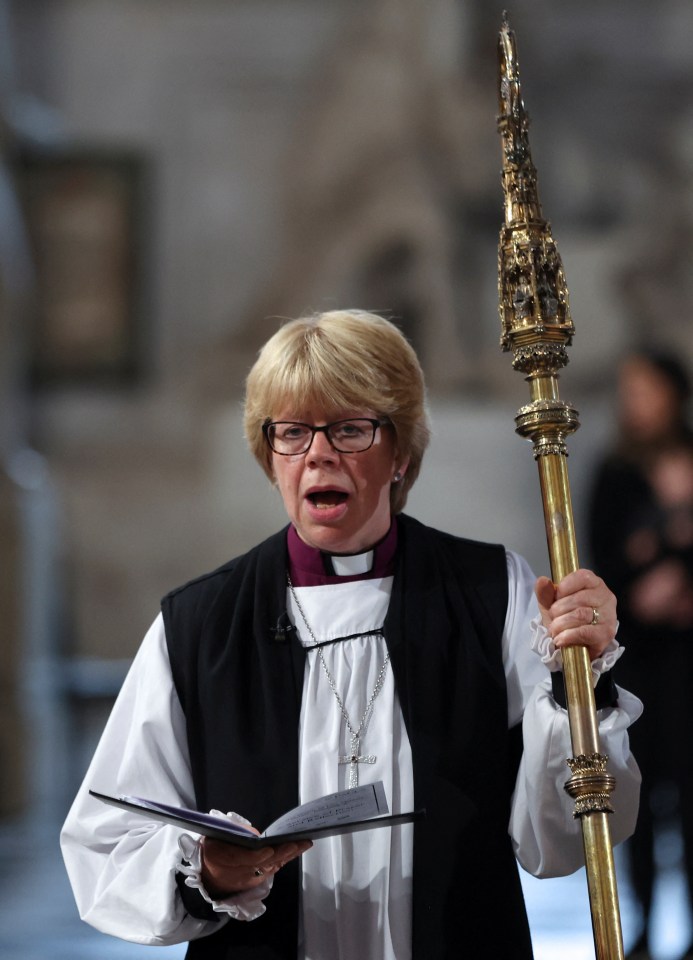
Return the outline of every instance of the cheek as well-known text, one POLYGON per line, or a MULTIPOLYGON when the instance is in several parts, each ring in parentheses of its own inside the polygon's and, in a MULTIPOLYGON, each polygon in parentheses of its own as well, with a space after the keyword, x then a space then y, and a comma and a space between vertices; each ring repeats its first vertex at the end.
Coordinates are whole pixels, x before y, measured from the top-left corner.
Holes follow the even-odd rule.
POLYGON ((290 521, 297 522, 299 518, 300 510, 300 505, 295 487, 285 482, 278 484, 277 488, 281 497, 284 510, 290 521))
POLYGON ((289 477, 289 473, 286 468, 287 464, 283 463, 277 464, 276 459, 272 464, 272 478, 276 487, 284 500, 285 500, 290 487, 289 477))
POLYGON ((287 462, 282 462, 278 465, 275 460, 273 467, 273 476, 275 484, 286 506, 294 498, 297 485, 297 481, 295 475, 295 471, 291 471, 291 465, 287 462))
POLYGON ((389 504, 391 483, 395 468, 388 462, 379 464, 377 469, 373 471, 367 476, 362 478, 362 489, 365 497, 372 504, 376 506, 385 503, 389 504))

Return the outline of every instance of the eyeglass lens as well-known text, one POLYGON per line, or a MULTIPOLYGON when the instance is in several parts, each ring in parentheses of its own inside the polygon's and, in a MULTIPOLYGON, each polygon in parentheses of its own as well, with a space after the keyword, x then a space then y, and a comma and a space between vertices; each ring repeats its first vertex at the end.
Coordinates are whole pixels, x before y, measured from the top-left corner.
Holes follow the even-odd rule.
POLYGON ((267 426, 267 435, 270 445, 275 452, 282 454, 298 454, 309 450, 316 432, 324 432, 337 452, 363 452, 372 445, 379 421, 363 418, 358 418, 339 421, 319 427, 297 422, 273 422, 267 426))

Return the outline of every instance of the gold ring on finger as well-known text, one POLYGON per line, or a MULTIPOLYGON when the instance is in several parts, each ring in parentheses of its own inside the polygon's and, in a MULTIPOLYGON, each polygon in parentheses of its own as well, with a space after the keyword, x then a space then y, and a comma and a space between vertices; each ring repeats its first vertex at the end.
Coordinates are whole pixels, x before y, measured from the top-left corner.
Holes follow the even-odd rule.
POLYGON ((589 624, 593 626, 600 624, 600 614, 598 608, 594 607, 592 609, 592 618, 589 624))

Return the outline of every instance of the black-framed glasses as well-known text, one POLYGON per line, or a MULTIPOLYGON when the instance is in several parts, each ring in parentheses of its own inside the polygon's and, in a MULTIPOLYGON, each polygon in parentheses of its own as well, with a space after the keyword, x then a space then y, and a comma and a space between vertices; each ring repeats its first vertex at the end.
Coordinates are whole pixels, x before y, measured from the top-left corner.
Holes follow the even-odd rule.
POLYGON ((375 418, 350 418, 337 421, 321 426, 315 426, 301 422, 287 421, 268 421, 263 424, 263 433, 270 447, 276 453, 284 456, 305 454, 310 448, 316 433, 320 432, 324 433, 335 451, 342 453, 357 453, 367 451, 373 444, 377 428, 389 421, 375 418))

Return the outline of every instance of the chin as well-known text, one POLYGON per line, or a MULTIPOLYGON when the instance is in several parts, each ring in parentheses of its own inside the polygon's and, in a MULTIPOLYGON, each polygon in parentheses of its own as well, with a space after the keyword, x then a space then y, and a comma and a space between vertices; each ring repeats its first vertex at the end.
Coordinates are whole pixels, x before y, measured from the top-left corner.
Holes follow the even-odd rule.
POLYGON ((333 553, 344 553, 359 552, 358 539, 339 530, 326 527, 319 527, 306 530, 298 530, 300 536, 306 544, 322 551, 333 553))
POLYGON ((326 535, 317 535, 308 541, 309 545, 312 545, 318 549, 326 552, 338 554, 345 553, 359 552, 359 548, 353 545, 351 541, 342 537, 326 535))

